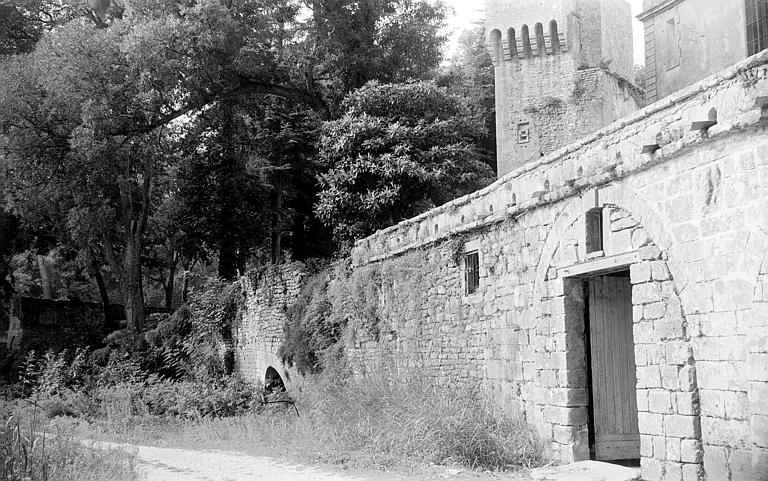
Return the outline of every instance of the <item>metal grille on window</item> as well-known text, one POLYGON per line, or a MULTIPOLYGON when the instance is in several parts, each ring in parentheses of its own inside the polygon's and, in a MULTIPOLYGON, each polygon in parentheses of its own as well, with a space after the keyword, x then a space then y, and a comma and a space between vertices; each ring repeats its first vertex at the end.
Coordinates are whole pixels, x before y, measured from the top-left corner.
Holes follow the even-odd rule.
POLYGON ((752 55, 768 47, 768 0, 746 0, 746 27, 748 55, 752 55))
POLYGON ((466 294, 472 294, 478 289, 480 280, 479 273, 479 254, 476 252, 469 252, 465 254, 465 265, 466 287, 466 294))

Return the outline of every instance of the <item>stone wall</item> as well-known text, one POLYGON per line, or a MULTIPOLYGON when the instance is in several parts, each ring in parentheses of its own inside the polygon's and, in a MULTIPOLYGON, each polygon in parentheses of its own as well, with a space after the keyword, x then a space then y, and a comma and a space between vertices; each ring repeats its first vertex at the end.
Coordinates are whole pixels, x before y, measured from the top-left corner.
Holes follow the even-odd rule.
POLYGON ((241 279, 246 293, 246 301, 239 324, 235 328, 233 337, 235 346, 235 367, 248 381, 264 384, 267 368, 272 367, 278 372, 287 388, 298 388, 301 384, 301 376, 292 368, 283 364, 278 354, 283 339, 284 329, 288 309, 299 296, 302 284, 308 272, 304 265, 298 262, 292 262, 268 269, 254 277, 245 277, 241 279))
MULTIPOLYGON (((365 291, 374 315, 348 325, 343 339, 348 357, 361 373, 384 362, 488 393, 503 410, 523 416, 548 442, 548 455, 563 462, 590 458, 591 409, 583 279, 619 270, 628 270, 632 293, 633 348, 641 464, 645 480, 762 480, 768 472, 768 262, 768 132, 763 99, 768 97, 768 53, 763 53, 610 125, 585 138, 506 175, 488 187, 358 241, 351 255, 351 277, 368 285, 365 291), (465 253, 471 250, 479 255, 479 289, 468 295, 465 253), (599 209, 601 249, 586 249, 595 210, 599 209), (717 123, 701 131, 699 123, 716 117, 717 123)), ((288 265, 270 282, 249 286, 247 312, 237 332, 239 368, 260 381, 267 366, 276 364, 285 311, 299 291, 304 272, 300 266, 288 265)), ((292 381, 292 373, 279 365, 280 374, 292 381)))
POLYGON ((589 458, 589 405, 586 381, 582 278, 617 269, 629 269, 632 283, 634 349, 642 464, 645 479, 764 479, 768 437, 765 396, 768 378, 768 312, 763 289, 768 233, 768 146, 761 99, 768 94, 768 55, 761 54, 638 112, 548 156, 513 171, 489 187, 380 232, 357 243, 352 255, 354 271, 377 271, 381 318, 375 335, 363 330, 350 337, 349 354, 363 369, 384 356, 401 365, 418 368, 438 378, 483 386, 505 409, 524 415, 550 443, 550 455, 563 461, 589 458), (602 208, 604 245, 601 252, 586 252, 586 212, 602 208), (479 250, 481 288, 467 296, 461 246, 479 250), (692 123, 707 119, 716 113, 718 123, 707 130, 692 130, 692 123))

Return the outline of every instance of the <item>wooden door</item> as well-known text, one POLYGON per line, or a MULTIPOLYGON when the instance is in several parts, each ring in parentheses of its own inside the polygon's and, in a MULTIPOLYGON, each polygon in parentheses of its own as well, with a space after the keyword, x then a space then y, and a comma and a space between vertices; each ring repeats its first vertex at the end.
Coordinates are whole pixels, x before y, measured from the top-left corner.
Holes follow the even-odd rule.
POLYGON ((636 386, 636 373, 632 327, 631 283, 628 277, 612 276, 602 276, 587 279, 588 299, 592 401, 595 460, 640 459, 640 443, 637 413, 636 386))

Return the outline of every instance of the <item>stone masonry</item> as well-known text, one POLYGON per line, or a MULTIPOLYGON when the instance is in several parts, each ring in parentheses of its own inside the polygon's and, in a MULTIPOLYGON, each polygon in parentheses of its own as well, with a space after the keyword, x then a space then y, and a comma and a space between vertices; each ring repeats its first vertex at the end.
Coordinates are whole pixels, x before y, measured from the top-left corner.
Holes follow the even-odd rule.
POLYGON ((246 294, 246 301, 239 324, 235 328, 234 336, 236 370, 251 382, 264 384, 267 371, 270 366, 277 371, 288 389, 301 387, 301 377, 296 370, 283 364, 278 356, 279 348, 282 343, 288 307, 299 295, 303 281, 308 272, 302 263, 292 262, 273 269, 269 269, 255 277, 242 277, 241 282, 246 294))
MULTIPOLYGON (((490 186, 358 241, 351 255, 352 274, 369 280, 379 315, 375 329, 350 326, 344 336, 347 355, 361 373, 386 360, 443 381, 481 388, 505 411, 525 417, 547 442, 549 456, 563 462, 590 459, 590 400, 587 370, 583 278, 619 269, 629 269, 632 294, 633 343, 641 465, 645 480, 768 480, 768 122, 762 99, 768 96, 768 52, 761 53, 508 174, 490 186), (603 249, 588 253, 588 213, 601 208, 603 249), (465 252, 471 249, 479 253, 479 288, 467 295, 465 252), (716 118, 716 123, 703 130, 692 130, 693 123, 716 118)), ((269 364, 293 380, 276 357, 286 307, 297 294, 303 274, 300 267, 290 263, 272 282, 250 287, 247 312, 238 335, 239 367, 258 379, 269 364)))

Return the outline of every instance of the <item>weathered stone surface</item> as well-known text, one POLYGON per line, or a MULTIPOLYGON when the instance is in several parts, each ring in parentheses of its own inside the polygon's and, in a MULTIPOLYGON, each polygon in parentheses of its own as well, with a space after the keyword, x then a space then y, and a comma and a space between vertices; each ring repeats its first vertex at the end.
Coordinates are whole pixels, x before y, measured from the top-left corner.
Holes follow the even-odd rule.
MULTIPOLYGON (((503 408, 525 417, 545 439, 552 456, 564 462, 589 456, 583 442, 589 427, 586 361, 584 277, 628 268, 632 289, 632 328, 642 469, 646 480, 727 480, 762 465, 761 451, 768 446, 768 416, 761 402, 768 369, 768 271, 765 217, 768 193, 768 135, 754 100, 768 96, 768 54, 763 53, 668 99, 663 100, 565 148, 516 169, 487 188, 451 202, 359 241, 351 253, 352 273, 375 273, 375 330, 352 316, 344 332, 344 350, 358 373, 387 361, 437 380, 484 391, 503 408), (587 210, 604 208, 604 252, 586 252, 587 210), (476 293, 467 295, 462 246, 472 241, 480 256, 480 285, 476 293), (717 108, 718 126, 706 136, 690 131, 690 122, 711 108, 717 108), (659 135, 664 155, 640 154, 637 139, 648 132, 659 135), (547 179, 551 185, 571 178, 573 187, 553 190, 531 199, 547 179)), ((271 290, 263 284, 251 293, 242 331, 238 331, 238 347, 276 353, 285 314, 269 303, 283 295, 284 279, 271 290)), ((238 359, 242 370, 259 364, 243 353, 238 359)))

